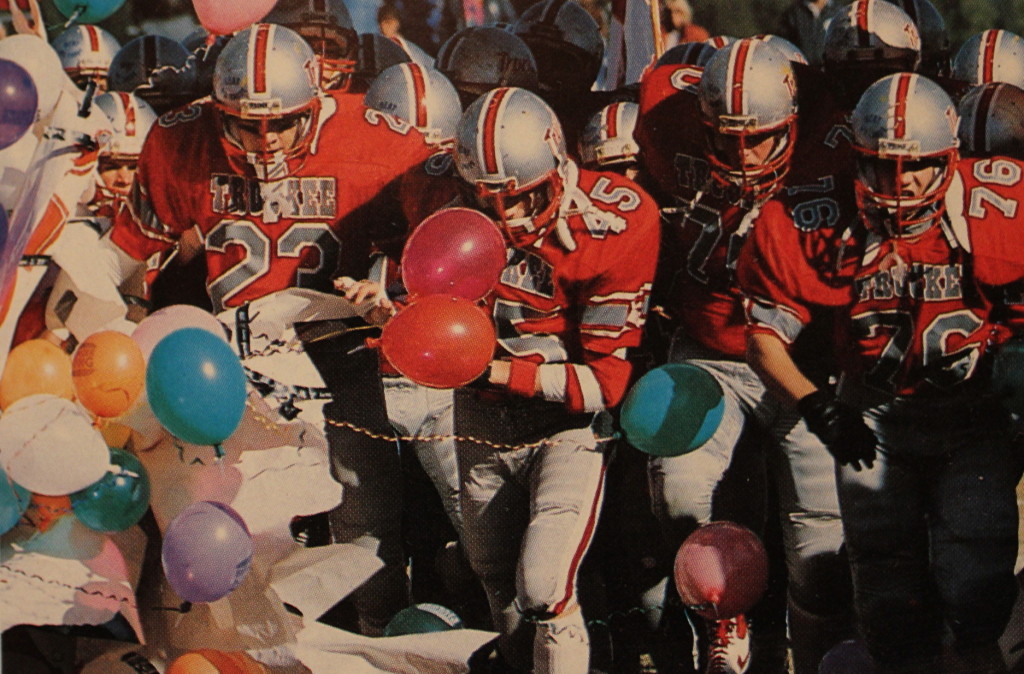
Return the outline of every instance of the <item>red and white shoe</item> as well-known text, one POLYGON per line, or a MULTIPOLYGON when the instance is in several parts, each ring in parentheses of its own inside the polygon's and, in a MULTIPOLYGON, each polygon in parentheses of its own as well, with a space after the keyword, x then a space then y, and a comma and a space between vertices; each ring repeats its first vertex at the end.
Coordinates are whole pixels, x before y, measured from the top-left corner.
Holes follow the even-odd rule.
POLYGON ((751 651, 751 642, 747 623, 743 615, 739 615, 733 618, 718 621, 709 625, 711 633, 706 674, 741 674, 747 671, 750 663, 751 651))

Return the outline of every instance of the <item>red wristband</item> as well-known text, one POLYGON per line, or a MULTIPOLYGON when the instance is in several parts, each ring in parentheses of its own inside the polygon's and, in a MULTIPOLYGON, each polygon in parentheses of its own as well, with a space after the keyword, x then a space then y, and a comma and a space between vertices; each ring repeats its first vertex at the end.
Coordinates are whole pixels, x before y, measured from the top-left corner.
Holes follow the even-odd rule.
POLYGON ((513 358, 510 362, 509 382, 506 387, 512 392, 525 397, 534 397, 536 390, 536 377, 539 364, 523 359, 517 358, 513 358))

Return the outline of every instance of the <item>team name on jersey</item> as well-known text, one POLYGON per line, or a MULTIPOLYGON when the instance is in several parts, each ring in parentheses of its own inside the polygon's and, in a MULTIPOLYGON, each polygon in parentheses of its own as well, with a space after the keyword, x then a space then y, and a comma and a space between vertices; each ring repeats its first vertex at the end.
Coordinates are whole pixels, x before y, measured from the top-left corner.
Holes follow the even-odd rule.
POLYGON ((214 213, 260 217, 265 223, 274 223, 281 219, 334 219, 337 214, 337 189, 335 177, 291 177, 271 182, 263 182, 247 177, 228 174, 214 174, 210 181, 211 206, 214 213))
POLYGON ((731 203, 741 203, 743 196, 741 186, 733 184, 724 184, 720 181, 711 179, 711 167, 707 160, 678 152, 673 159, 677 174, 677 185, 682 188, 694 191, 703 190, 713 197, 731 203))
POLYGON ((915 263, 903 268, 894 268, 887 270, 881 270, 857 279, 855 283, 860 301, 879 300, 887 300, 896 297, 906 297, 928 301, 943 301, 962 298, 962 264, 938 265, 915 263))
POLYGON ((501 283, 506 286, 513 287, 534 295, 546 298, 554 298, 553 267, 539 256, 517 249, 510 249, 508 259, 501 277, 501 283))

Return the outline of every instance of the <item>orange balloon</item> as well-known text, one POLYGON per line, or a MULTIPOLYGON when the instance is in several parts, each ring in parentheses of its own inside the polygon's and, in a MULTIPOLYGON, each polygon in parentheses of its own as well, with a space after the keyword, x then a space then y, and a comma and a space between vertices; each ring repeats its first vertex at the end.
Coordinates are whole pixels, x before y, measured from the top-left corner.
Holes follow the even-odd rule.
POLYGON ((74 400, 74 385, 72 379, 72 359, 62 350, 51 342, 41 339, 32 339, 24 342, 16 347, 9 353, 0 383, 0 409, 5 409, 18 400, 27 396, 37 394, 50 394, 70 400, 74 400))
POLYGON ((268 674, 268 669, 243 652, 227 652, 208 649, 200 649, 185 654, 176 659, 167 670, 166 674, 268 674))
POLYGON ((99 417, 116 417, 128 411, 140 393, 145 382, 145 360, 137 344, 128 336, 116 331, 102 331, 91 335, 77 348, 72 361, 72 373, 75 391, 81 404, 99 417))

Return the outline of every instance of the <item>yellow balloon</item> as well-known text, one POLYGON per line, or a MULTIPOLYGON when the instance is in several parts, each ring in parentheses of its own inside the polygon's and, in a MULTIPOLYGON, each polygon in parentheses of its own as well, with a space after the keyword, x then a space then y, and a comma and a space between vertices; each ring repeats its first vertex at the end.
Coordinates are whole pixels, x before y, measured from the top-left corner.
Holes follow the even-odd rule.
POLYGON ((72 376, 72 362, 70 356, 54 344, 44 339, 32 339, 24 342, 13 349, 9 354, 0 383, 0 409, 6 409, 19 399, 36 394, 50 394, 70 400, 74 400, 74 386, 72 376))

